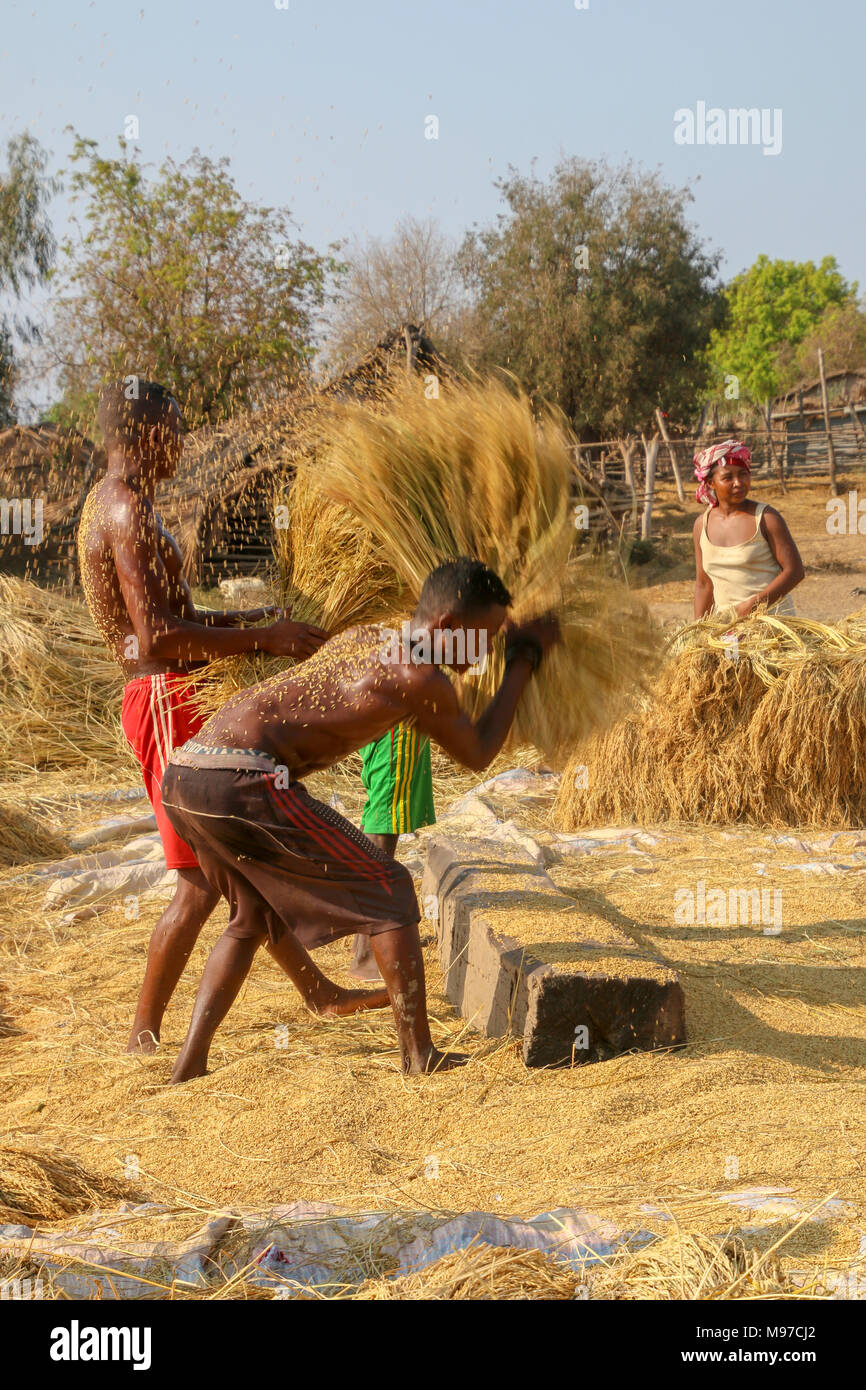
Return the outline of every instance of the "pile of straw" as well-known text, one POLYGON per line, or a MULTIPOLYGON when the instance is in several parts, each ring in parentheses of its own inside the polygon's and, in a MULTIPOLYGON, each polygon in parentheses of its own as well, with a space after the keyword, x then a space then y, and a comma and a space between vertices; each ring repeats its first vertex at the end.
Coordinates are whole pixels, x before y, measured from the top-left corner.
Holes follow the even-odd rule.
POLYGON ((0 1146, 0 1222, 14 1224, 57 1220, 122 1200, 136 1200, 137 1195, 127 1184, 90 1171, 75 1159, 53 1150, 21 1147, 5 1144, 0 1146))
POLYGON ((527 1300, 565 1300, 574 1298, 582 1279, 570 1266, 541 1251, 489 1245, 477 1238, 467 1248, 445 1256, 416 1272, 403 1276, 368 1280, 349 1296, 364 1301, 407 1300, 449 1301, 454 1300, 504 1301, 527 1300))
POLYGON ((28 812, 22 805, 0 799, 0 868, 33 863, 39 860, 60 859, 68 852, 65 841, 47 826, 28 812))
POLYGON ((79 602, 20 579, 0 575, 0 761, 9 773, 48 766, 75 768, 92 760, 106 761, 128 756, 118 720, 122 682, 120 670, 108 655, 84 607, 79 602))
MULTIPOLYGON (((519 621, 553 608, 560 616, 564 640, 548 657, 520 703, 508 746, 533 745, 551 760, 562 759, 575 741, 609 722, 629 692, 644 680, 656 645, 647 615, 588 549, 576 554, 572 499, 575 476, 571 439, 561 420, 548 410, 535 415, 526 396, 493 382, 449 388, 432 401, 415 382, 407 382, 373 405, 338 401, 317 424, 315 461, 301 462, 289 498, 290 528, 277 539, 282 595, 299 618, 322 622, 333 632, 354 623, 410 616, 427 573, 443 561, 462 554, 480 558, 499 574, 514 597, 512 616, 519 621)), ((475 715, 486 705, 502 678, 505 640, 499 638, 481 677, 461 681, 464 706, 475 715)), ((252 669, 264 674, 268 662, 243 666, 221 663, 204 703, 207 709, 242 685, 252 669)))
POLYGON ((564 776, 553 818, 565 830, 598 823, 658 823, 672 821, 724 824, 740 821, 769 826, 820 825, 859 828, 866 822, 866 612, 834 625, 759 612, 731 626, 729 619, 707 618, 684 629, 672 642, 670 656, 644 706, 583 747, 576 750, 564 776))
POLYGON ((611 1259, 601 1271, 591 1276, 591 1296, 596 1299, 615 1300, 688 1301, 746 1299, 787 1299, 818 1296, 814 1278, 808 1292, 800 1285, 795 1285, 774 1254, 780 1242, 765 1253, 747 1247, 740 1235, 722 1239, 678 1230, 671 1235, 654 1241, 638 1250, 629 1251, 611 1259))

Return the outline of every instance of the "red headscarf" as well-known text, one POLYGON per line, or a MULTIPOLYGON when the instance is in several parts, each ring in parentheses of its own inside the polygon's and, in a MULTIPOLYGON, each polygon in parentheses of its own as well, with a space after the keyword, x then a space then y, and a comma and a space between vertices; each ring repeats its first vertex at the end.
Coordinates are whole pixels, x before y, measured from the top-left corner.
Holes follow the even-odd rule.
POLYGON ((729 462, 751 471, 751 454, 749 448, 738 440, 731 438, 697 453, 693 458, 694 474, 699 483, 696 493, 696 499, 713 507, 718 506, 718 501, 708 481, 709 475, 715 465, 723 461, 729 462))

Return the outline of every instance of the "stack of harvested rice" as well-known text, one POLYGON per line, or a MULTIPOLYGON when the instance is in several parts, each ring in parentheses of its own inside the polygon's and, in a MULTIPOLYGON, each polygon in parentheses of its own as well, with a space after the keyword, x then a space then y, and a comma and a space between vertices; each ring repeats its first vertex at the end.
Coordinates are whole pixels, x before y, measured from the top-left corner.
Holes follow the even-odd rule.
POLYGON ((739 1235, 721 1239, 677 1230, 670 1236, 656 1240, 637 1250, 626 1251, 608 1261, 601 1271, 592 1273, 590 1280, 593 1298, 611 1300, 693 1301, 728 1299, 787 1299, 822 1296, 815 1279, 797 1284, 782 1269, 775 1253, 782 1240, 765 1253, 749 1248, 739 1235))
MULTIPOLYGON (((628 692, 645 679, 657 643, 645 612, 589 552, 576 556, 571 494, 575 480, 571 439, 562 421, 550 411, 535 415, 526 397, 497 383, 452 387, 430 400, 414 382, 406 382, 373 407, 353 402, 337 403, 318 424, 315 463, 301 463, 289 500, 290 528, 278 551, 284 594, 298 617, 324 622, 333 632, 354 622, 410 616, 426 575, 442 561, 464 554, 480 558, 498 573, 513 595, 513 616, 520 621, 553 608, 560 616, 564 636, 522 698, 509 746, 533 745, 551 759, 563 758, 576 740, 608 722, 628 692)), ((480 713, 502 679, 505 640, 498 638, 483 675, 463 681, 461 694, 469 712, 480 713)))
POLYGON ((127 756, 118 718, 122 680, 118 666, 111 660, 81 603, 20 579, 0 575, 0 761, 9 773, 48 766, 74 767, 92 760, 113 760, 127 756))
POLYGON ((4 1144, 0 1148, 0 1221, 9 1223, 53 1221, 122 1200, 134 1200, 138 1194, 128 1184, 104 1175, 91 1172, 75 1159, 53 1150, 4 1144))
POLYGON ((68 851, 64 840, 31 814, 23 805, 4 799, 0 801, 0 868, 33 863, 39 860, 62 858, 68 851))
POLYGON ((687 627, 673 641, 669 658, 644 706, 574 753, 563 780, 554 815, 558 826, 571 830, 590 824, 682 821, 721 824, 744 821, 766 826, 831 825, 838 828, 866 826, 866 611, 834 625, 759 612, 731 626, 729 619, 708 618, 687 627))

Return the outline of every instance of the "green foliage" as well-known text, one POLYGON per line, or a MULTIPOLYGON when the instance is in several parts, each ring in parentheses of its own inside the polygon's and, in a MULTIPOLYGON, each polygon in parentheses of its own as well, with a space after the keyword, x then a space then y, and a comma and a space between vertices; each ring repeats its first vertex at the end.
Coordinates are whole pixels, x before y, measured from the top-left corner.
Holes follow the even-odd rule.
POLYGON ((40 418, 42 423, 51 423, 67 430, 75 431, 86 436, 92 435, 98 403, 98 392, 94 389, 82 393, 74 390, 67 391, 62 398, 43 411, 40 418))
MULTIPOLYGON (((767 402, 803 374, 796 363, 796 348, 819 323, 829 307, 852 304, 857 287, 844 280, 833 256, 824 257, 820 264, 773 260, 762 254, 751 268, 734 278, 726 288, 727 320, 724 330, 713 333, 707 357, 719 377, 730 374, 738 378, 740 393, 756 403, 767 402)), ((806 375, 817 375, 817 366, 806 375)))
MULTIPOLYGON (((7 168, 0 176, 0 292, 16 297, 23 291, 47 280, 56 249, 46 210, 47 203, 58 187, 57 181, 46 176, 47 155, 43 148, 28 132, 9 139, 6 152, 7 168)), ((25 317, 17 317, 14 322, 3 314, 0 318, 0 425, 8 423, 13 417, 12 395, 16 376, 15 340, 32 341, 38 336, 34 325, 25 317)))
POLYGON ((826 371, 831 372, 843 369, 866 369, 866 306, 852 301, 828 306, 815 326, 805 336, 795 349, 783 349, 779 355, 779 370, 782 390, 786 390, 805 380, 814 379, 818 376, 817 353, 819 347, 824 349, 826 371))
POLYGON ((666 186, 657 175, 569 158, 557 167, 548 183, 513 172, 498 184, 507 206, 495 225, 467 235, 460 253, 461 268, 475 299, 475 329, 479 366, 505 365, 530 390, 557 404, 581 433, 617 437, 650 425, 656 405, 680 416, 689 413, 709 374, 703 353, 712 328, 720 321, 718 295, 712 284, 719 258, 706 253, 684 217, 690 193, 666 186))
POLYGON ((93 141, 75 137, 71 188, 84 209, 78 242, 66 242, 53 334, 65 397, 82 400, 105 378, 139 373, 167 384, 177 394, 190 426, 219 421, 258 398, 291 385, 305 372, 312 356, 313 316, 324 300, 326 281, 337 264, 297 239, 289 211, 255 206, 241 199, 225 160, 213 161, 197 152, 180 166, 168 159, 152 177, 123 140, 119 158, 102 158, 93 141))

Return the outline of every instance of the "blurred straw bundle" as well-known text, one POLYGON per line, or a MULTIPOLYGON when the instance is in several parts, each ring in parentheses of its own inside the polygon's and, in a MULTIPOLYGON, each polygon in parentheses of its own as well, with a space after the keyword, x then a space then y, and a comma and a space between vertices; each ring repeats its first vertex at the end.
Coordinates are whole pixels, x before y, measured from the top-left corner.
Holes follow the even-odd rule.
MULTIPOLYGON (((320 626, 333 635, 356 623, 380 621, 401 609, 402 588, 392 568, 386 564, 372 537, 346 509, 322 497, 313 486, 313 466, 304 467, 291 483, 278 485, 274 495, 273 514, 279 516, 282 508, 290 523, 274 530, 276 574, 274 601, 290 609, 294 620, 320 626)), ((215 661, 196 673, 194 680, 194 702, 207 714, 215 712, 232 694, 285 668, 291 662, 265 653, 215 661)))
POLYGON ((91 761, 121 761, 129 757, 119 724, 120 697, 123 683, 119 668, 108 655, 82 603, 13 576, 0 576, 0 760, 10 774, 47 766, 76 767, 91 761))
POLYGON ((676 821, 721 824, 743 821, 766 826, 831 825, 835 828, 864 826, 866 815, 866 610, 834 625, 759 611, 731 626, 730 619, 710 617, 683 629, 671 642, 668 659, 644 705, 574 754, 563 778, 553 817, 560 827, 571 830, 590 824, 676 821))
MULTIPOLYGON (((512 616, 519 622, 553 608, 561 618, 563 641, 547 658, 521 701, 509 738, 509 746, 533 745, 554 761, 562 759, 576 740, 606 723, 646 675, 656 643, 648 616, 591 552, 572 556, 575 533, 572 509, 575 474, 570 436, 560 416, 548 408, 534 412, 526 395, 501 383, 490 381, 449 388, 432 401, 414 382, 407 382, 376 413, 351 405, 325 423, 323 455, 314 471, 317 491, 347 509, 372 533, 415 602, 426 575, 443 560, 462 554, 479 558, 499 575, 513 596, 512 616)), ((465 707, 475 716, 488 702, 502 678, 505 640, 498 638, 482 675, 461 681, 465 707)))
POLYGON ((26 805, 3 797, 0 801, 0 869, 25 864, 30 864, 40 860, 61 859, 68 851, 66 842, 48 826, 30 812, 26 805))
POLYGON ((673 1234, 610 1258, 600 1272, 591 1274, 591 1298, 619 1301, 698 1301, 742 1299, 791 1299, 827 1296, 816 1276, 795 1280, 782 1266, 775 1253, 784 1240, 765 1253, 746 1245, 742 1237, 735 1235, 722 1239, 676 1230, 673 1234))
MULTIPOLYGON (((441 562, 462 554, 477 557, 497 572, 513 595, 513 616, 519 621, 553 608, 560 616, 564 637, 522 699, 508 745, 533 745, 551 759, 562 759, 579 738, 606 723, 646 676, 657 644, 647 614, 591 553, 573 557, 572 491, 575 479, 569 432, 550 409, 534 413, 527 396, 494 382, 449 387, 433 400, 416 383, 406 381, 373 406, 340 401, 328 409, 317 426, 315 460, 302 461, 287 499, 290 519, 288 531, 276 533, 281 595, 298 619, 321 622, 333 632, 352 624, 410 615, 427 574, 441 562)), ((212 708, 245 682, 254 668, 259 678, 275 667, 271 662, 222 663, 206 677, 205 707, 212 708)), ((488 702, 502 676, 504 640, 499 638, 482 675, 459 682, 465 707, 475 714, 488 702)))
POLYGON ((138 1194, 130 1185, 107 1176, 89 1171, 77 1159, 41 1145, 2 1143, 0 1147, 0 1221, 12 1223, 54 1221, 113 1202, 134 1199, 138 1194))

